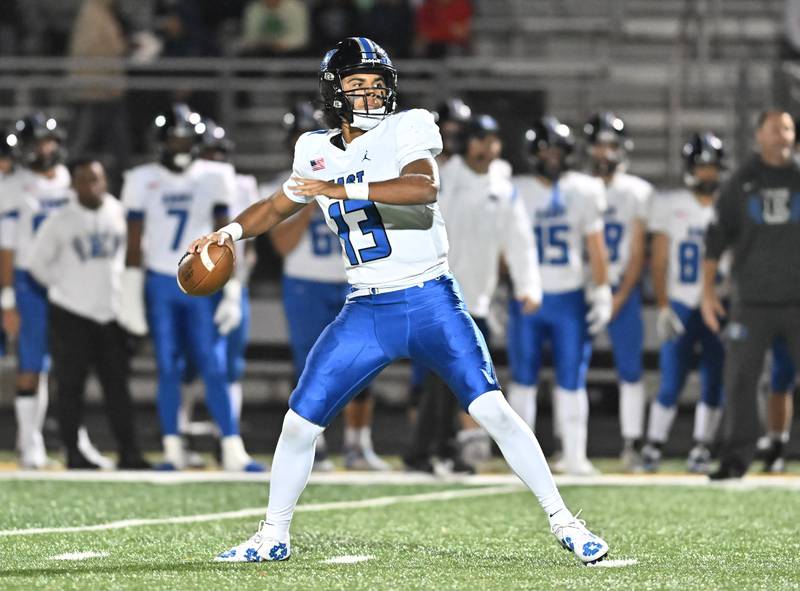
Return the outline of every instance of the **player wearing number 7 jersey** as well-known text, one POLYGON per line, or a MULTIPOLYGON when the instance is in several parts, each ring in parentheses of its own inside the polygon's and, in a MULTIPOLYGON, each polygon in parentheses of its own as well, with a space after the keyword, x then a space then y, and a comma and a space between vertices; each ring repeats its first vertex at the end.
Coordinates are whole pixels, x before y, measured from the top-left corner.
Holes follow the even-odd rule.
POLYGON ((329 226, 339 233, 351 292, 340 314, 324 331, 310 353, 302 376, 290 399, 273 462, 266 520, 252 538, 218 556, 219 561, 250 562, 284 560, 290 556, 289 526, 297 502, 310 476, 316 439, 344 405, 384 367, 396 358, 412 358, 428 366, 446 381, 465 409, 492 435, 512 468, 536 495, 559 542, 586 563, 605 557, 609 546, 566 509, 534 435, 504 401, 485 342, 470 317, 447 265, 447 236, 437 203, 438 175, 434 158, 443 146, 431 113, 423 110, 396 112, 397 74, 386 52, 367 38, 347 38, 326 54, 320 68, 320 89, 332 130, 302 135, 295 148, 294 176, 269 198, 253 206, 220 231, 193 241, 188 250, 195 252, 209 241, 235 240, 264 233, 314 200, 322 208, 329 226))
POLYGON ((222 467, 231 471, 264 469, 249 458, 244 449, 229 394, 225 338, 217 326, 235 326, 241 318, 241 290, 227 290, 219 307, 214 297, 196 298, 181 292, 176 281, 177 263, 181 257, 186 237, 210 231, 214 226, 226 222, 236 189, 235 171, 230 164, 194 158, 202 130, 201 117, 183 104, 176 104, 170 111, 155 118, 161 160, 136 167, 126 173, 122 193, 122 201, 128 217, 128 243, 121 306, 120 323, 133 333, 142 335, 149 329, 153 339, 158 373, 157 401, 162 431, 166 469, 182 469, 187 465, 187 458, 178 430, 178 417, 182 371, 182 345, 189 348, 188 355, 204 381, 207 407, 222 433, 222 467), (223 303, 228 314, 240 314, 237 322, 219 315, 223 303))
POLYGON ((613 292, 612 319, 607 327, 619 380, 619 412, 621 432, 624 443, 622 457, 626 470, 641 471, 641 459, 638 447, 643 435, 646 399, 642 376, 643 372, 642 359, 644 335, 641 289, 639 284, 644 261, 646 220, 653 188, 647 181, 626 172, 628 156, 634 144, 626 135, 624 122, 612 112, 603 112, 593 116, 583 125, 592 175, 604 180, 607 196, 607 207, 604 213, 604 234, 609 260, 609 278, 613 292))
POLYGON ((724 349, 719 335, 715 334, 704 324, 700 309, 702 286, 702 266, 706 231, 714 216, 714 202, 718 193, 724 154, 722 143, 712 132, 694 134, 683 148, 688 189, 656 196, 653 200, 648 229, 654 234, 652 245, 652 276, 658 310, 657 331, 662 345, 660 353, 661 385, 656 399, 651 404, 646 444, 642 451, 644 468, 649 471, 657 470, 661 454, 661 447, 667 440, 677 409, 677 401, 691 366, 697 343, 701 348, 700 364, 701 398, 696 407, 694 433, 695 446, 689 454, 688 469, 695 472, 708 472, 710 459, 709 444, 713 441, 721 416, 724 349))

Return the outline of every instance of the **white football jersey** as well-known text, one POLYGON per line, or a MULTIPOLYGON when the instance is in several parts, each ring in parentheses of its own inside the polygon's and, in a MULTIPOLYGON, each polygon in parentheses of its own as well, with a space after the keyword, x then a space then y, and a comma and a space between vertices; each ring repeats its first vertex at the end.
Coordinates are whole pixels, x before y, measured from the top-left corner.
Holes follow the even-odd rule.
POLYGON ((195 160, 183 173, 176 173, 156 162, 135 167, 126 173, 122 193, 122 201, 129 216, 143 216, 144 221, 143 248, 145 268, 158 273, 176 275, 178 262, 192 238, 208 234, 214 230, 214 209, 222 206, 230 211, 236 196, 236 182, 234 170, 230 164, 204 160, 195 160))
POLYGON ((70 176, 66 167, 60 165, 55 168, 55 176, 49 178, 21 168, 5 178, 0 186, 0 207, 2 211, 2 226, 0 226, 0 247, 14 251, 14 265, 16 269, 29 270, 31 262, 33 241, 37 230, 50 213, 62 207, 75 198, 70 188, 70 176))
POLYGON ((440 169, 440 189, 438 201, 445 221, 450 248, 448 258, 450 268, 460 285, 468 311, 475 317, 488 317, 491 299, 497 286, 500 254, 504 255, 508 263, 517 297, 528 296, 537 301, 542 300, 535 245, 531 231, 531 224, 523 203, 504 168, 490 166, 488 174, 479 174, 470 169, 460 156, 453 156, 440 169))
POLYGON ((702 276, 706 231, 715 214, 713 205, 704 205, 688 190, 679 190, 662 194, 658 194, 653 198, 648 228, 652 232, 665 234, 669 240, 668 278, 667 283, 668 296, 670 300, 675 300, 691 308, 699 307, 702 294, 702 276))
MULTIPOLYGON (((326 218, 320 208, 316 208, 309 226, 294 249, 285 256, 283 264, 283 274, 288 277, 326 283, 347 283, 347 278, 342 261, 343 254, 338 236, 328 227, 326 218)), ((281 179, 279 183, 261 185, 262 197, 267 198, 277 189, 281 187, 283 180, 292 175, 292 171, 288 171, 275 178, 281 179)))
MULTIPOLYGON (((322 209, 329 227, 340 236, 348 282, 356 288, 402 288, 418 284, 447 272, 447 237, 444 223, 437 203, 416 205, 388 205, 365 200, 337 200, 322 196, 310 198, 294 195, 290 188, 294 183, 289 178, 283 185, 284 194, 298 203, 308 203, 315 199, 322 209)), ((296 144, 293 171, 295 176, 345 183, 374 182, 398 178, 404 166, 417 160, 436 156, 442 150, 442 140, 430 112, 420 108, 389 115, 373 129, 354 139, 343 151, 330 141, 341 132, 337 130, 325 130, 303 134, 296 144)))
POLYGON ((612 177, 611 181, 606 187, 607 208, 604 213, 604 235, 608 253, 609 265, 609 280, 612 286, 617 286, 622 280, 629 261, 631 248, 630 239, 634 222, 639 219, 646 227, 650 201, 654 187, 646 181, 638 177, 622 172, 618 172, 612 177))
POLYGON ((606 207, 605 189, 602 181, 581 173, 570 171, 562 175, 557 183, 547 186, 535 176, 525 175, 515 177, 514 182, 522 198, 533 226, 537 247, 542 288, 545 293, 562 293, 583 288, 589 273, 585 266, 585 235, 603 231, 603 213, 606 207))
POLYGON ((34 241, 30 271, 39 282, 48 287, 48 297, 51 302, 73 313, 100 323, 107 323, 117 318, 121 295, 121 278, 125 262, 126 240, 126 223, 123 205, 111 195, 105 195, 101 206, 93 211, 73 201, 50 216, 42 225, 34 241))
MULTIPOLYGON (((257 180, 254 175, 236 174, 236 192, 232 200, 229 212, 231 221, 246 209, 259 200, 259 192, 257 180)), ((234 244, 237 260, 244 261, 246 241, 238 241, 234 244)))

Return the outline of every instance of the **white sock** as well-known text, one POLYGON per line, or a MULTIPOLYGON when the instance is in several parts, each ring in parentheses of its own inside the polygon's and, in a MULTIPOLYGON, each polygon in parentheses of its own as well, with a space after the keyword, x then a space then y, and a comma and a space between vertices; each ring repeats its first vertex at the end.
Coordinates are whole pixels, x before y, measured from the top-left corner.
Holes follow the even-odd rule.
POLYGON ((372 451, 372 427, 361 427, 358 431, 358 445, 362 450, 367 451, 367 450, 372 451))
POLYGON ((587 460, 588 416, 589 412, 588 403, 588 396, 585 390, 568 390, 558 387, 555 390, 560 419, 564 457, 568 470, 575 470, 587 460))
POLYGON ((164 456, 165 462, 173 465, 175 469, 180 470, 184 469, 187 464, 187 460, 182 437, 178 435, 167 435, 162 437, 162 443, 164 451, 164 456))
POLYGON ((543 510, 550 516, 566 509, 535 435, 506 401, 500 391, 491 391, 480 396, 472 402, 468 408, 468 412, 482 427, 486 429, 497 444, 510 467, 537 498, 543 510))
POLYGON ((236 381, 229 384, 229 396, 234 417, 237 423, 240 423, 243 400, 243 391, 241 382, 236 381))
POLYGON ((42 432, 47 413, 49 402, 49 375, 46 371, 39 374, 39 380, 37 390, 35 397, 37 402, 36 428, 38 432, 42 432))
POLYGON ((662 405, 655 399, 650 406, 650 414, 648 426, 648 440, 655 443, 662 444, 667 441, 671 427, 677 412, 677 405, 669 408, 662 405))
POLYGON ((537 396, 537 390, 536 386, 527 386, 513 382, 512 381, 507 392, 508 402, 512 408, 535 433, 535 426, 537 407, 536 394, 537 396))
POLYGON ((360 441, 360 428, 346 426, 344 430, 344 447, 346 450, 350 449, 354 449, 358 448, 360 441))
POLYGON ((35 396, 17 396, 15 400, 15 410, 18 433, 17 442, 18 440, 19 450, 24 456, 31 448, 37 430, 37 413, 38 403, 35 396))
POLYGON ((557 389, 553 389, 551 393, 553 425, 553 437, 559 441, 562 441, 562 424, 560 402, 557 393, 557 389))
POLYGON ((645 392, 643 383, 640 381, 635 383, 621 382, 619 387, 620 397, 619 406, 621 434, 624 440, 634 440, 641 439, 643 434, 646 400, 645 392))
POLYGON ((275 452, 272 465, 269 492, 269 499, 266 517, 270 535, 279 540, 286 540, 291 521, 297 502, 307 483, 313 466, 316 441, 325 428, 314 424, 289 409, 285 417, 281 433, 275 452))
POLYGON ((701 401, 696 406, 694 418, 693 440, 704 445, 708 445, 713 442, 719 426, 722 414, 722 408, 716 407, 712 407, 701 401))

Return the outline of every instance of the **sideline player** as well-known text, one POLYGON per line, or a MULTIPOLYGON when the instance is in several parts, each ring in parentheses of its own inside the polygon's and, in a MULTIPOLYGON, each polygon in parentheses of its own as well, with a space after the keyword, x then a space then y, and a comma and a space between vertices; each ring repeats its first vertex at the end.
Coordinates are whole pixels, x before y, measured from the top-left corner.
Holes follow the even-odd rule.
POLYGON ((608 280, 608 265, 603 232, 603 212, 605 208, 605 189, 600 181, 587 175, 569 170, 568 160, 574 148, 574 140, 570 128, 553 117, 546 116, 537 121, 526 133, 528 152, 534 165, 534 174, 515 177, 515 183, 525 204, 535 232, 543 292, 542 305, 534 315, 525 315, 519 302, 511 301, 509 314, 508 349, 513 381, 509 388, 509 402, 531 428, 535 425, 538 376, 545 343, 549 341, 556 373, 554 404, 555 430, 560 433, 563 449, 563 470, 573 475, 589 475, 597 472, 586 457, 589 407, 586 389, 586 375, 592 352, 591 337, 604 329, 611 316, 612 295, 608 280), (584 252, 588 252, 588 269, 584 259, 584 252), (586 287, 586 276, 592 283, 586 287))
POLYGON ((687 470, 703 474, 709 471, 711 458, 709 447, 715 437, 722 414, 724 349, 721 339, 704 324, 700 309, 702 286, 702 268, 705 235, 714 213, 714 203, 719 191, 721 172, 724 166, 724 152, 721 140, 711 132, 702 132, 692 136, 683 149, 687 189, 654 197, 649 228, 654 233, 652 244, 652 276, 658 310, 657 331, 661 345, 660 357, 661 383, 657 397, 651 404, 646 444, 642 450, 644 470, 657 471, 662 454, 661 449, 666 442, 677 411, 677 402, 690 369, 696 346, 700 345, 701 398, 696 407, 693 436, 695 444, 687 460, 687 470))
POLYGON ((218 556, 220 561, 286 560, 291 554, 289 528, 294 509, 311 473, 316 439, 342 407, 384 367, 397 358, 417 358, 443 377, 475 420, 490 432, 513 469, 536 495, 560 544, 571 549, 582 562, 593 562, 607 555, 609 545, 586 529, 565 507, 536 439, 503 398, 485 342, 466 309, 447 265, 447 235, 437 204, 438 172, 433 158, 442 149, 441 139, 430 112, 418 109, 396 112, 397 74, 387 54, 371 40, 361 37, 345 39, 324 56, 320 69, 320 87, 331 131, 303 135, 296 145, 293 176, 269 198, 253 206, 221 230, 193 241, 188 251, 195 252, 209 241, 237 240, 267 232, 279 222, 315 200, 323 210, 330 228, 337 230, 345 253, 348 278, 353 288, 342 311, 314 345, 299 383, 291 397, 274 458, 266 519, 252 538, 218 556))
POLYGON ((613 292, 612 319, 607 327, 619 380, 619 414, 621 434, 624 442, 622 460, 627 470, 634 471, 642 469, 639 448, 643 435, 646 401, 644 386, 642 382, 643 366, 642 361, 644 334, 640 281, 645 255, 646 221, 653 189, 647 181, 627 173, 628 156, 634 145, 627 136, 623 120, 611 112, 602 112, 592 116, 583 126, 592 175, 603 180, 606 188, 607 207, 604 213, 604 235, 609 261, 609 278, 613 292))
POLYGON ((201 116, 191 112, 185 104, 176 104, 167 113, 156 116, 155 123, 160 145, 159 161, 138 166, 126 173, 122 195, 128 218, 128 244, 121 305, 121 323, 133 333, 143 335, 149 326, 154 345, 158 370, 158 407, 161 423, 166 469, 184 469, 188 459, 178 429, 182 370, 180 349, 183 344, 204 381, 207 406, 222 434, 222 459, 224 469, 232 471, 261 471, 263 467, 253 462, 246 452, 238 430, 238 423, 229 395, 226 366, 226 342, 220 331, 237 325, 240 320, 241 289, 226 288, 219 305, 216 298, 194 298, 181 292, 175 278, 184 236, 203 232, 228 219, 228 211, 235 192, 234 172, 231 165, 192 158, 201 116))

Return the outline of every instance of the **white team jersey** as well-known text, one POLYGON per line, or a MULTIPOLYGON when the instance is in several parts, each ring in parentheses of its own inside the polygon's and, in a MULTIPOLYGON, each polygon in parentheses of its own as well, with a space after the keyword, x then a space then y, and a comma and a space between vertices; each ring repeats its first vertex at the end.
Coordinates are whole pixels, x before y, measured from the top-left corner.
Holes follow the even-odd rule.
POLYGON ((2 225, 0 229, 0 247, 14 251, 14 265, 16 269, 29 270, 32 258, 32 247, 35 234, 48 215, 75 198, 70 188, 70 176, 65 166, 60 165, 55 168, 54 178, 48 178, 25 169, 19 169, 5 178, 0 186, 0 206, 2 210, 2 225))
POLYGON ((640 220, 646 227, 650 201, 654 187, 646 181, 638 177, 622 172, 617 172, 612 178, 610 184, 606 186, 607 207, 604 213, 604 235, 608 252, 609 266, 609 280, 612 286, 617 286, 622 280, 630 258, 632 229, 635 221, 640 220))
POLYGON ((48 299, 55 304, 73 313, 100 323, 110 322, 117 317, 121 295, 121 278, 125 262, 126 240, 126 220, 122 204, 111 195, 105 195, 101 206, 95 210, 87 209, 74 200, 50 216, 42 225, 34 241, 30 271, 37 280, 48 287, 48 299))
POLYGON ((562 175, 558 182, 550 186, 544 184, 537 177, 529 175, 517 176, 514 180, 528 212, 536 239, 542 288, 545 293, 561 293, 584 288, 588 273, 585 267, 585 235, 603 231, 603 212, 606 207, 605 189, 602 181, 581 173, 569 171, 562 175))
MULTIPOLYGON (((259 200, 259 191, 256 178, 252 175, 236 174, 236 192, 232 200, 230 208, 230 219, 232 220, 246 209, 259 200)), ((244 261, 245 253, 245 245, 246 241, 238 241, 234 244, 236 256, 238 261, 244 261)))
POLYGON ((657 195, 653 198, 648 228, 652 232, 665 234, 669 240, 668 277, 667 286, 669 300, 675 300, 691 308, 698 308, 702 294, 702 272, 705 247, 705 236, 707 228, 715 214, 713 205, 705 206, 687 189, 657 195))
POLYGON ((440 168, 440 188, 438 201, 445 221, 450 248, 448 258, 450 268, 461 286, 468 311, 475 317, 484 318, 488 316, 490 303, 498 281, 499 259, 501 251, 509 265, 517 298, 527 295, 536 301, 542 300, 536 253, 529 218, 507 171, 500 167, 490 167, 487 174, 479 174, 470 169, 460 156, 453 156, 440 168))
MULTIPOLYGON (((444 223, 437 203, 407 206, 389 205, 363 200, 336 200, 321 196, 310 198, 294 195, 289 188, 294 184, 289 178, 283 185, 284 194, 299 203, 308 203, 315 199, 322 209, 329 227, 339 235, 349 284, 357 288, 402 288, 418 284, 447 272, 447 237, 444 223)), ((398 178, 404 166, 419 159, 434 157, 441 151, 442 141, 430 111, 415 109, 388 116, 375 128, 356 138, 343 150, 331 143, 338 130, 312 132, 302 135, 296 144, 293 171, 295 176, 345 183, 374 182, 398 178)))
MULTIPOLYGON (((338 237, 328 226, 324 215, 321 209, 316 208, 308 227, 293 250, 285 256, 283 264, 283 274, 288 277, 326 283, 344 283, 348 281, 342 261, 342 251, 338 237)), ((281 181, 274 185, 262 185, 262 195, 267 198, 281 185, 284 179, 292 175, 292 170, 277 176, 281 181)))
POLYGON ((176 173, 157 163, 150 163, 133 168, 126 173, 122 193, 122 201, 130 217, 142 215, 144 219, 143 247, 145 268, 158 273, 176 275, 178 262, 192 237, 206 235, 214 230, 214 211, 217 206, 230 209, 236 196, 236 182, 234 170, 230 164, 204 160, 196 160, 182 173, 176 173))

